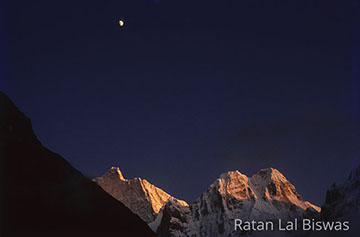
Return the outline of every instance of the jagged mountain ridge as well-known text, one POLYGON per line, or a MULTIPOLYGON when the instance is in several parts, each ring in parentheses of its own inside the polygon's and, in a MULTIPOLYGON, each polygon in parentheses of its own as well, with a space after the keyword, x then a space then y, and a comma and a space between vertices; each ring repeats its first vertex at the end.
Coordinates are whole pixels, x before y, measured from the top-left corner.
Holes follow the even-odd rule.
POLYGON ((121 203, 109 195, 94 183, 85 177, 59 155, 52 152, 43 146, 34 134, 30 120, 21 112, 4 93, 0 91, 0 206, 0 236, 12 237, 25 236, 33 237, 82 236, 92 237, 121 236, 154 236, 153 232, 144 222, 121 203))
POLYGON ((316 216, 320 208, 302 199, 292 184, 276 169, 271 168, 261 170, 249 178, 238 171, 230 171, 221 175, 195 202, 190 205, 171 196, 162 190, 152 185, 145 180, 140 178, 129 180, 124 178, 119 168, 114 167, 101 177, 94 179, 107 192, 122 202, 148 223, 158 236, 231 236, 239 233, 233 233, 233 219, 238 218, 245 220, 274 220, 279 219, 288 220, 296 218, 301 219, 308 215, 316 216))
POLYGON ((297 193, 295 187, 276 169, 269 168, 261 170, 250 178, 242 174, 238 171, 230 171, 222 175, 192 204, 188 207, 182 206, 178 203, 174 202, 169 202, 163 207, 162 221, 156 220, 160 224, 157 230, 157 236, 236 236, 241 233, 234 232, 234 219, 251 220, 290 220, 296 218, 300 219, 310 215, 316 215, 320 210, 320 208, 310 203, 303 200, 301 196, 297 193))
MULTIPOLYGON (((121 202, 146 222, 149 223, 155 220, 155 216, 159 213, 160 209, 164 206, 169 199, 176 199, 161 189, 153 185, 146 180, 139 178, 135 178, 132 180, 125 179, 122 174, 118 167, 111 167, 102 177, 98 177, 93 180, 108 193, 121 202)), ((185 201, 177 200, 183 205, 188 205, 185 201)))

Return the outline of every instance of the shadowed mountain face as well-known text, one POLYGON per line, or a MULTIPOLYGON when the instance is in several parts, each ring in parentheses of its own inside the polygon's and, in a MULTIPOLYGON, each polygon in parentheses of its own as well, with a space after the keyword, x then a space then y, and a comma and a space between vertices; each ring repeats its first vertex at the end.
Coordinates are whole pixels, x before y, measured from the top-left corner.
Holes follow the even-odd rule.
POLYGON ((360 165, 350 173, 349 177, 344 184, 338 185, 334 185, 327 191, 325 204, 322 207, 321 218, 325 220, 335 220, 350 221, 350 231, 349 231, 352 236, 357 236, 360 232, 359 219, 360 221, 360 165))
POLYGON ((34 134, 32 128, 30 120, 23 115, 4 93, 0 92, 0 154, 1 180, 0 185, 1 191, 0 236, 88 236, 155 236, 149 227, 138 217, 122 204, 109 195, 93 182, 82 175, 60 156, 43 147, 34 134))

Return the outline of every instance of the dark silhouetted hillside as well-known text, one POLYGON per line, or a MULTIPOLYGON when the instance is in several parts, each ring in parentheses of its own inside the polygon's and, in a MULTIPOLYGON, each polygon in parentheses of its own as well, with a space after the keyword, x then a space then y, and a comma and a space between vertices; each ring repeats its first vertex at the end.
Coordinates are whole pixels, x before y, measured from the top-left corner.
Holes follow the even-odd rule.
POLYGON ((1 203, 0 236, 44 236, 48 237, 59 236, 127 236, 155 236, 144 222, 121 203, 110 196, 93 182, 86 178, 59 155, 50 151, 41 144, 33 132, 30 120, 21 112, 17 108, 4 93, 0 91, 0 133, 1 203))

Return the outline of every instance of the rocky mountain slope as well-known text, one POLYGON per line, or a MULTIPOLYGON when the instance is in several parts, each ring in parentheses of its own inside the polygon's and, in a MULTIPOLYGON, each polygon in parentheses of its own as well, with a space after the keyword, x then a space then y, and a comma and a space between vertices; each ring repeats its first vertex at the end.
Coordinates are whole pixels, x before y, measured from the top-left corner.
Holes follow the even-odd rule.
MULTIPOLYGON (((149 223, 155 220, 155 216, 159 213, 160 209, 164 206, 169 199, 173 199, 175 198, 165 192, 161 189, 153 185, 146 180, 139 178, 135 178, 132 180, 125 179, 122 174, 118 167, 113 167, 101 177, 96 178, 92 181, 94 181, 107 192, 127 206, 131 210, 145 221, 149 223)), ((182 204, 187 206, 186 202, 178 200, 182 204)))
POLYGON ((155 236, 148 225, 121 203, 109 195, 93 182, 85 177, 59 155, 52 152, 43 146, 41 144, 33 132, 30 120, 21 113, 5 94, 0 91, 0 205, 0 236, 10 237, 27 236, 31 237, 82 236, 92 237, 121 236, 155 236))
POLYGON ((104 175, 94 180, 111 195, 122 202, 149 224, 158 236, 237 236, 240 232, 234 232, 234 219, 270 221, 301 219, 305 217, 315 217, 320 212, 320 208, 302 199, 294 187, 278 170, 270 168, 261 170, 250 178, 237 171, 230 171, 221 175, 194 203, 190 205, 171 196, 162 190, 139 178, 128 180, 124 178, 119 168, 113 167, 104 175))
POLYGON ((325 204, 322 206, 321 217, 324 220, 337 220, 350 221, 350 227, 351 233, 360 233, 360 228, 358 224, 360 219, 360 165, 351 172, 348 178, 344 184, 340 185, 334 185, 327 191, 325 204))
POLYGON ((168 202, 162 210, 162 217, 159 215, 162 220, 155 220, 160 223, 157 232, 157 236, 236 236, 247 233, 234 232, 234 219, 250 220, 273 221, 280 219, 287 220, 301 219, 307 216, 315 216, 321 210, 316 206, 303 200, 294 187, 278 170, 270 168, 261 170, 256 174, 249 178, 238 171, 231 171, 221 175, 193 204, 187 207, 175 202, 168 202))

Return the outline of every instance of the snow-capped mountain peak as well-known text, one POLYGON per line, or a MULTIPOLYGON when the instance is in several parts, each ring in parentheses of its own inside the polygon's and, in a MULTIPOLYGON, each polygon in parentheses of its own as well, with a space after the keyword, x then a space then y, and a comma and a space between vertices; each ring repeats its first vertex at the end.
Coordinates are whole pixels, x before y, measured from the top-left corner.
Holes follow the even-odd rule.
POLYGON ((221 174, 219 178, 209 187, 212 188, 216 188, 222 196, 223 195, 230 195, 238 199, 246 199, 255 196, 254 192, 250 189, 248 183, 249 181, 247 176, 242 174, 237 170, 235 171, 229 171, 226 173, 221 174))
POLYGON ((321 209, 308 202, 303 201, 302 197, 298 194, 294 186, 277 170, 272 168, 261 170, 250 178, 236 170, 227 172, 223 174, 216 180, 209 187, 195 202, 188 207, 184 206, 180 206, 176 203, 168 202, 161 211, 164 215, 162 221, 156 220, 160 224, 157 230, 158 236, 237 236, 240 234, 234 232, 233 224, 235 219, 250 220, 274 221, 279 219, 286 220, 301 219, 310 213, 316 214, 321 209), (309 207, 311 212, 306 212, 309 207))
POLYGON ((298 194, 295 188, 285 177, 285 176, 276 169, 272 168, 264 169, 261 170, 250 178, 250 185, 256 194, 257 198, 263 198, 269 200, 274 200, 283 202, 287 203, 291 203, 305 210, 310 207, 313 208, 319 212, 321 209, 307 202, 304 202, 300 194, 298 194))
POLYGON ((249 177, 236 170, 221 174, 197 200, 190 205, 185 202, 175 198, 141 178, 130 180, 124 178, 119 168, 113 166, 107 173, 95 180, 104 190, 123 203, 144 220, 160 236, 236 236, 240 233, 234 233, 233 223, 235 219, 268 221, 301 219, 309 215, 313 216, 320 212, 320 208, 304 200, 297 192, 295 188, 285 177, 281 172, 273 168, 263 169, 249 177))

